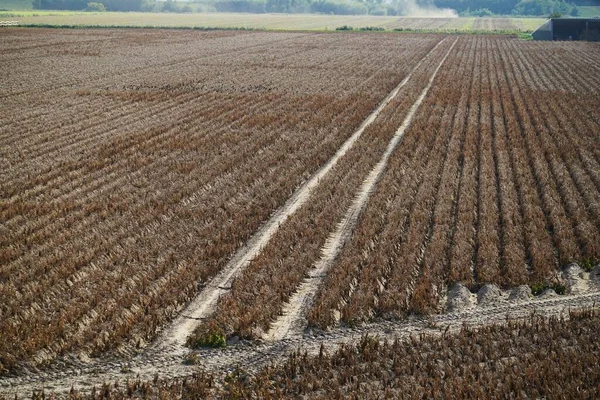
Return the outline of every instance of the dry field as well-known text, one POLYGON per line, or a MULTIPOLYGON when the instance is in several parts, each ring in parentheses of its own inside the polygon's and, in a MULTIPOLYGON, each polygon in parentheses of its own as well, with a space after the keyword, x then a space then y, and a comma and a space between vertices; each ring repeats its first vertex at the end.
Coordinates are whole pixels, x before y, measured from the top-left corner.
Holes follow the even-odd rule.
POLYGON ((75 26, 168 27, 208 27, 289 30, 333 30, 341 26, 364 27, 378 27, 390 30, 400 28, 405 29, 447 31, 514 31, 530 32, 536 29, 547 20, 543 18, 476 18, 472 17, 448 18, 403 17, 358 15, 282 14, 213 13, 195 13, 191 14, 161 13, 113 12, 98 13, 67 11, 53 11, 36 10, 32 11, 22 11, 0 12, 0 19, 18 20, 22 24, 42 26, 75 26))
MULTIPOLYGON (((404 341, 365 336, 357 343, 332 349, 323 346, 317 355, 310 355, 300 350, 294 351, 284 363, 264 367, 250 379, 244 371, 234 372, 219 395, 232 398, 308 398, 321 399, 344 398, 378 399, 419 398, 582 398, 597 398, 600 394, 600 371, 598 367, 600 348, 597 336, 597 328, 600 319, 597 313, 573 313, 570 320, 559 318, 544 319, 538 316, 528 320, 510 323, 506 326, 492 326, 479 329, 464 327, 458 333, 442 336, 415 335, 404 341)), ((186 385, 193 391, 210 395, 209 376, 201 374, 186 385)), ((181 390, 185 386, 180 382, 173 387, 181 390)))
MULTIPOLYGON (((35 30, 17 28, 1 31, 0 158, 0 375, 19 373, 23 367, 57 366, 56 362, 90 363, 89 356, 129 359, 134 352, 153 352, 154 362, 183 356, 183 343, 201 347, 213 338, 260 339, 276 343, 303 336, 306 327, 324 330, 444 312, 448 287, 460 282, 473 292, 488 283, 509 291, 520 285, 565 285, 567 294, 552 300, 524 296, 521 312, 537 307, 587 304, 597 298, 600 250, 600 46, 590 43, 534 43, 504 37, 439 35, 130 30, 35 30), (564 269, 574 261, 584 269, 564 269)), ((488 316, 479 306, 470 311, 479 325, 485 326, 488 316)), ((226 358, 231 364, 249 362, 242 353, 226 358)))
MULTIPOLYGON (((303 280, 321 280, 315 299, 296 311, 309 325, 324 329, 343 323, 356 324, 379 318, 397 318, 440 311, 447 287, 459 281, 474 290, 489 282, 507 288, 525 284, 552 284, 559 272, 571 262, 595 266, 600 258, 600 144, 600 110, 596 107, 600 84, 598 75, 576 72, 599 69, 597 47, 532 43, 488 37, 460 38, 436 77, 436 82, 412 121, 403 141, 389 161, 388 171, 379 181, 357 225, 347 227, 348 242, 331 257, 328 241, 350 205, 357 188, 380 158, 383 150, 452 42, 446 40, 430 54, 398 96, 385 109, 355 147, 357 165, 341 165, 315 193, 312 202, 289 219, 262 252, 233 283, 231 292, 223 296, 207 326, 219 325, 226 334, 250 338, 269 337, 269 326, 288 316, 302 299, 292 296, 303 280), (330 259, 330 271, 311 272, 325 259, 330 259)), ((348 153, 348 164, 352 162, 353 152, 348 153)))

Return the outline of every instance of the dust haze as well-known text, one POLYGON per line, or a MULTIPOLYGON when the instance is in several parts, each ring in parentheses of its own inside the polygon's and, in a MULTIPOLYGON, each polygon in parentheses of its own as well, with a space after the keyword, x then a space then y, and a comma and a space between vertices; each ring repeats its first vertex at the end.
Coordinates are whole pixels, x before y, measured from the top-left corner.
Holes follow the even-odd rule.
POLYGON ((457 18, 458 16, 457 12, 453 9, 445 8, 439 8, 432 4, 426 5, 421 5, 417 4, 416 0, 402 0, 398 2, 398 8, 400 15, 407 17, 439 18, 457 18))

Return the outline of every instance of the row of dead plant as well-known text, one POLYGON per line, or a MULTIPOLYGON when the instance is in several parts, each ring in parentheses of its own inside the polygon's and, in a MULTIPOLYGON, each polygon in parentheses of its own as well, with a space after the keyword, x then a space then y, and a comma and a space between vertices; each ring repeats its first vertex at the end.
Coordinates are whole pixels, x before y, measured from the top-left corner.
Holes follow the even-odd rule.
POLYGON ((309 323, 322 328, 335 326, 340 318, 345 323, 354 324, 380 317, 401 318, 408 313, 431 313, 439 309, 440 297, 448 286, 457 281, 474 286, 492 282, 506 287, 554 280, 559 269, 573 262, 598 259, 598 219, 597 162, 593 155, 597 147, 597 134, 590 131, 595 113, 584 105, 571 111, 579 114, 581 134, 571 133, 567 111, 556 99, 540 96, 550 88, 541 84, 538 92, 530 89, 531 82, 548 82, 533 65, 531 59, 542 56, 539 48, 533 57, 529 50, 503 38, 462 38, 424 104, 371 201, 349 244, 327 278, 309 318, 309 323))

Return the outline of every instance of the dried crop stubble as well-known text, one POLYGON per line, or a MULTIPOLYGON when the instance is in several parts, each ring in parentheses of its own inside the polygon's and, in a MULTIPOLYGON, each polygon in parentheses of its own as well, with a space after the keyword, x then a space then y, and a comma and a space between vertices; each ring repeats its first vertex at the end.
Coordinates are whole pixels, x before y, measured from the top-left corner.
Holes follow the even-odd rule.
MULTIPOLYGON (((560 52, 548 52, 565 45, 526 43, 500 38, 462 38, 456 55, 441 74, 447 78, 434 88, 414 127, 407 134, 405 144, 396 154, 386 177, 382 180, 353 237, 318 297, 310 322, 321 327, 335 325, 334 310, 340 310, 343 322, 355 323, 379 316, 403 316, 407 311, 422 313, 438 310, 440 297, 447 285, 458 280, 476 286, 490 282, 508 286, 552 279, 558 269, 574 261, 597 260, 597 172, 595 154, 598 149, 597 131, 589 129, 597 124, 599 110, 590 110, 586 100, 598 97, 589 87, 594 87, 597 79, 582 72, 564 68, 561 81, 558 67, 543 69, 533 67, 538 62, 565 64, 560 52), (422 145, 429 145, 427 165, 422 158, 420 167, 412 161, 410 143, 417 135, 422 145), (467 131, 463 139, 445 138, 440 123, 451 118, 457 122, 451 130, 467 131), (574 96, 569 96, 572 106, 569 114, 553 93, 581 93, 580 107, 574 96), (463 74, 449 73, 457 64, 473 66, 473 70, 463 74), (398 199, 409 204, 414 195, 414 206, 401 213, 404 206, 392 205, 398 199), (459 115, 452 117, 452 107, 460 102, 459 115), (469 97, 461 88, 472 85, 469 97), (403 176, 399 184, 390 177, 403 176), (460 167, 451 166, 457 158, 460 167), (576 118, 582 122, 571 125, 576 118), (573 126, 582 132, 574 133, 573 126)), ((586 45, 580 45, 575 53, 582 52, 587 63, 593 64, 595 56, 585 52, 586 45)))
MULTIPOLYGON (((401 256, 403 249, 394 246, 382 252, 377 248, 380 243, 395 243, 395 238, 403 234, 412 205, 417 203, 414 197, 420 180, 427 175, 419 172, 428 160, 435 160, 436 156, 431 156, 431 144, 417 135, 406 135, 402 144, 397 152, 409 155, 410 164, 398 169, 394 161, 397 157, 393 157, 387 173, 379 184, 384 186, 393 181, 394 190, 385 197, 374 196, 370 201, 365 212, 364 222, 359 225, 354 233, 352 242, 342 251, 340 263, 334 267, 326 280, 325 288, 319 292, 316 306, 310 318, 311 322, 318 321, 320 325, 332 321, 333 315, 330 310, 338 308, 341 299, 342 306, 358 292, 356 299, 341 310, 355 309, 354 320, 364 320, 370 317, 374 304, 377 304, 382 290, 388 282, 392 273, 391 265, 397 257, 401 256), (371 213, 382 208, 389 211, 373 219, 366 217, 371 213), (370 257, 374 258, 377 262, 366 264, 361 261, 370 257), (412 179, 401 180, 405 174, 411 174, 412 179), (365 246, 355 246, 358 241, 364 242, 365 246)), ((420 130, 430 121, 422 115, 414 123, 415 128, 420 130)), ((433 114, 430 117, 432 121, 441 121, 441 116, 433 114)), ((405 278, 411 279, 410 274, 403 274, 405 278)))
MULTIPOLYGON (((367 252, 370 250, 349 245, 343 249, 342 254, 347 253, 359 253, 354 256, 354 263, 339 263, 333 267, 325 282, 336 281, 338 285, 329 285, 326 283, 327 290, 320 291, 318 295, 315 308, 308 320, 313 322, 317 320, 321 321, 321 324, 333 323, 335 317, 331 310, 336 309, 338 303, 347 297, 346 291, 352 291, 354 277, 361 265, 356 261, 359 256, 360 252, 367 252)), ((369 224, 361 224, 353 234, 354 237, 360 236, 372 238, 376 240, 378 225, 384 223, 383 219, 369 220, 369 224), (369 233, 365 235, 362 230, 369 230, 369 233)), ((420 143, 414 138, 408 137, 403 140, 402 147, 412 149, 420 143)), ((369 208, 373 207, 371 203, 378 199, 371 199, 367 207, 367 213, 369 208)), ((424 160, 424 158, 420 157, 418 152, 415 152, 415 159, 424 160)))
MULTIPOLYGON (((594 164, 590 165, 590 159, 585 157, 591 151, 597 150, 595 136, 598 126, 598 119, 593 114, 583 109, 587 104, 587 100, 573 109, 568 109, 558 97, 551 96, 544 102, 538 102, 540 126, 547 131, 550 140, 544 143, 550 158, 549 162, 559 184, 563 196, 569 196, 572 192, 577 194, 566 201, 576 214, 576 218, 583 219, 588 218, 591 223, 595 224, 596 229, 600 228, 600 222, 598 218, 597 197, 599 193, 597 185, 598 157, 594 164), (589 127, 585 130, 578 121, 587 123, 589 127), (580 116, 588 116, 592 118, 577 118, 580 116), (583 210, 587 210, 587 215, 582 215, 583 210)), ((596 75, 591 75, 588 80, 576 73, 565 77, 564 81, 569 83, 568 88, 550 88, 547 83, 540 86, 539 90, 549 91, 553 94, 567 94, 574 91, 589 96, 591 101, 599 93, 594 89, 600 87, 596 75)), ((531 76, 534 82, 545 82, 557 80, 560 76, 560 68, 568 68, 561 56, 556 65, 551 65, 545 73, 551 76, 546 79, 535 79, 535 76, 531 76)), ((593 230, 582 232, 583 245, 588 248, 588 253, 595 247, 585 239, 598 233, 591 226, 583 229, 593 230)), ((521 58, 523 62, 530 70, 534 62, 541 58, 537 53, 537 60, 530 60, 521 58)), ((541 71, 536 74, 541 75, 541 71)))
MULTIPOLYGON (((529 91, 524 93, 517 90, 522 87, 526 86, 524 79, 527 75, 531 76, 528 84, 540 82, 545 80, 539 73, 523 66, 524 59, 517 53, 518 59, 514 59, 512 54, 504 53, 509 58, 505 65, 512 67, 511 72, 507 72, 507 76, 516 80, 520 84, 510 86, 517 92, 512 94, 518 103, 517 113, 523 119, 528 129, 524 129, 524 136, 526 144, 535 157, 531 157, 533 170, 537 177, 537 182, 538 191, 542 194, 547 208, 545 214, 548 219, 547 223, 551 230, 563 230, 555 237, 558 241, 559 260, 562 265, 583 258, 590 258, 594 259, 598 257, 597 242, 592 238, 597 235, 596 227, 590 224, 583 205, 585 201, 575 188, 570 187, 571 183, 570 177, 564 175, 558 178, 556 170, 556 165, 553 161, 560 154, 560 150, 552 145, 554 135, 566 136, 559 128, 548 129, 548 120, 542 119, 540 109, 546 108, 546 103, 554 101, 550 95, 543 103, 539 98, 529 91), (563 217, 563 222, 555 222, 557 217, 563 217), (540 103, 537 108, 533 109, 532 104, 540 103), (540 140, 541 134, 546 140, 540 140), (565 233, 570 228, 571 232, 565 233)), ((565 149, 572 146, 563 141, 561 148, 565 149)), ((593 148, 597 148, 596 144, 592 141, 587 144, 593 148)), ((578 165, 577 160, 572 160, 574 165, 578 165)), ((575 108, 572 113, 577 113, 579 109, 575 108)), ((546 89, 542 86, 538 90, 542 91, 546 89)), ((591 205, 598 201, 593 199, 591 205)))

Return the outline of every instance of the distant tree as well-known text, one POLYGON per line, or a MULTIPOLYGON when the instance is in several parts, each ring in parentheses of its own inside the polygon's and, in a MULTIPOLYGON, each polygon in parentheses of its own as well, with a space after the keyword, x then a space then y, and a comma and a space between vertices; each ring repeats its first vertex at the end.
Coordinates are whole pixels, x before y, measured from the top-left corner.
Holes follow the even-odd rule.
POLYGON ((569 1, 587 1, 585 0, 434 0, 435 6, 443 8, 450 8, 455 10, 463 15, 478 15, 478 10, 489 10, 492 14, 535 15, 548 15, 552 12, 561 12, 563 15, 571 13, 575 6, 569 1))
POLYGON ((300 13, 309 11, 310 4, 310 0, 266 0, 266 12, 292 13, 300 13))
POLYGON ((87 4, 86 11, 93 12, 106 12, 106 8, 103 3, 97 2, 91 2, 87 4))
MULTIPOLYGON (((149 11, 154 3, 154 0, 103 0, 100 2, 93 2, 96 3, 101 3, 105 6, 106 10, 113 11, 149 11)), ((88 0, 33 0, 32 4, 35 9, 68 10, 87 10, 88 0)))
POLYGON ((258 13, 265 13, 267 4, 266 0, 222 0, 215 3, 215 9, 220 12, 235 12, 258 13))
POLYGON ((141 0, 102 0, 102 2, 105 6, 108 11, 150 11, 155 1, 141 0))
POLYGON ((487 9, 494 14, 503 14, 507 15, 512 13, 514 8, 519 1, 520 0, 434 0, 435 6, 442 8, 448 8, 453 9, 460 13, 471 15, 474 12, 469 10, 474 10, 487 9))
POLYGON ((167 12, 180 12, 179 6, 172 0, 167 0, 163 3, 162 8, 162 10, 160 11, 167 12))
POLYGON ((84 10, 87 6, 87 0, 41 0, 38 2, 33 2, 34 7, 38 9, 61 10, 84 10))
POLYGON ((383 7, 373 7, 368 10, 369 15, 384 16, 388 15, 387 14, 387 8, 383 7))
POLYGON ((363 3, 359 2, 348 1, 332 0, 318 0, 313 2, 311 6, 311 10, 312 12, 328 14, 351 15, 363 15, 367 14, 368 10, 367 6, 363 3))
POLYGON ((487 17, 493 15, 493 13, 487 8, 483 8, 481 9, 476 10, 470 13, 472 15, 480 17, 487 17))
POLYGON ((571 13, 574 6, 562 0, 521 0, 515 7, 513 13, 517 15, 534 15, 539 16, 546 15, 550 15, 555 13, 563 15, 571 13))

